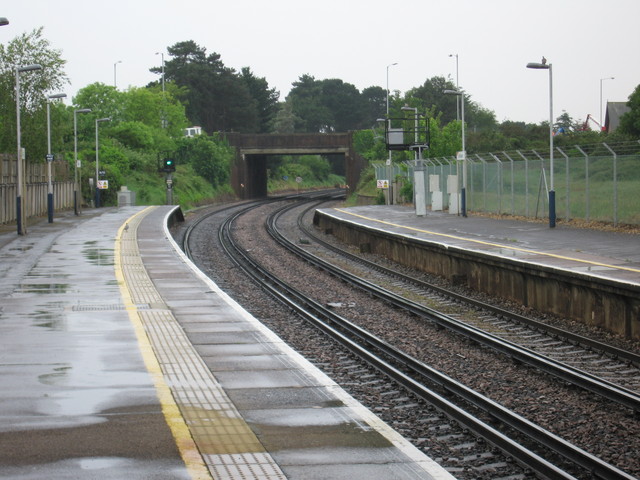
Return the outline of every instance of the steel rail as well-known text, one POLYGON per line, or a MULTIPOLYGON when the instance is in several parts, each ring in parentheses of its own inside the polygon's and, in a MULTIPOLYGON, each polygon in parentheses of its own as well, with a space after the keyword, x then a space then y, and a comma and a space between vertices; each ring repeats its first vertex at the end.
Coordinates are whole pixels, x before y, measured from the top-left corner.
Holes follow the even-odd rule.
POLYGON ((534 351, 503 339, 430 308, 405 298, 359 277, 345 270, 331 264, 291 242, 277 232, 273 233, 284 247, 303 258, 309 263, 334 275, 344 281, 380 298, 389 303, 465 336, 504 354, 516 360, 544 371, 568 382, 633 410, 636 415, 640 414, 640 395, 632 391, 584 371, 542 355, 534 351))

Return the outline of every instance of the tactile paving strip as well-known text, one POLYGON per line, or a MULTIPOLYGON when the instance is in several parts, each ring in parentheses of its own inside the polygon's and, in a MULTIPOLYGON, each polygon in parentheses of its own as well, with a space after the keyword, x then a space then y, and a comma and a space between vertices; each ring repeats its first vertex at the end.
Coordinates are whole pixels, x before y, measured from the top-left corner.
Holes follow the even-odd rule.
POLYGON ((142 220, 152 209, 147 209, 129 220, 120 237, 120 262, 124 281, 131 297, 131 308, 135 309, 145 331, 162 372, 163 377, 199 451, 213 478, 217 479, 285 479, 286 477, 253 433, 195 350, 177 321, 156 290, 143 265, 137 242, 137 228, 142 220), (152 305, 152 309, 137 309, 136 305, 152 305))

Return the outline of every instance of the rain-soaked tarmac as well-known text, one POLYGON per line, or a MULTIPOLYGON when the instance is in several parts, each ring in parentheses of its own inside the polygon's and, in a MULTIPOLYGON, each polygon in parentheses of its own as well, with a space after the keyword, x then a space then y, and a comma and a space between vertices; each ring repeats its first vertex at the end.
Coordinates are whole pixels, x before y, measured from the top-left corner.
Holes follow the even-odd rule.
POLYGON ((29 224, 27 235, 20 236, 9 226, 0 231, 0 478, 23 479, 207 479, 358 479, 362 478, 445 479, 454 478, 373 415, 237 305, 183 256, 163 226, 173 207, 86 210, 79 218, 72 214, 58 215, 52 225, 45 222, 29 224))
POLYGON ((67 215, 56 218, 53 224, 39 223, 29 226, 28 235, 20 236, 6 228, 0 236, 0 419, 0 477, 17 479, 68 478, 90 478, 111 479, 134 478, 173 479, 190 478, 163 414, 153 381, 146 369, 132 328, 122 301, 114 270, 114 237, 120 225, 136 211, 123 209, 100 212, 84 212, 82 219, 67 215))

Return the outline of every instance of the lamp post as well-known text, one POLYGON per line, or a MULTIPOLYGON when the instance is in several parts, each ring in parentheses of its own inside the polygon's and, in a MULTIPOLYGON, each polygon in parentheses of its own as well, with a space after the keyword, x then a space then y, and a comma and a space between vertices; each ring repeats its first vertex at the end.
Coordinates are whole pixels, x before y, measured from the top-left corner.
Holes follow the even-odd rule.
POLYGON ((104 122, 111 121, 110 116, 105 118, 97 119, 95 121, 95 126, 96 156, 95 166, 96 170, 95 183, 95 207, 98 208, 100 207, 100 190, 98 182, 99 178, 99 128, 98 130, 99 123, 104 122))
POLYGON ((114 87, 117 88, 117 79, 116 70, 117 64, 122 63, 122 61, 120 60, 114 63, 114 87))
POLYGON ((466 202, 467 176, 467 166, 466 145, 465 128, 464 97, 464 91, 457 89, 459 90, 444 90, 443 94, 451 95, 455 95, 462 101, 460 102, 461 108, 461 127, 462 147, 461 156, 462 154, 463 166, 462 173, 463 179, 461 191, 461 210, 463 217, 467 217, 466 202))
POLYGON ((38 64, 32 64, 24 66, 17 66, 15 70, 16 96, 17 139, 17 173, 16 206, 16 213, 17 231, 18 235, 26 234, 26 217, 23 211, 22 204, 23 182, 23 163, 21 143, 20 99, 20 74, 29 71, 41 70, 42 66, 38 64))
POLYGON ((48 190, 47 201, 48 223, 53 223, 54 204, 53 197, 52 174, 52 170, 51 166, 53 159, 51 144, 51 132, 50 109, 51 100, 63 98, 67 96, 65 93, 60 93, 47 96, 47 157, 46 157, 48 168, 48 190))
POLYGON ((78 170, 80 166, 78 159, 77 152, 77 113, 90 113, 92 109, 86 108, 84 109, 80 109, 74 110, 74 211, 75 215, 79 215, 78 180, 78 170))
MULTIPOLYGON (((449 57, 455 57, 456 63, 456 90, 459 90, 459 75, 458 62, 459 58, 457 53, 455 54, 449 54, 449 57)), ((457 97, 456 102, 456 110, 457 115, 456 120, 460 120, 460 97, 457 97)))
POLYGON ((605 78, 601 78, 600 81, 600 128, 604 130, 603 117, 602 111, 603 99, 603 81, 606 80, 612 80, 616 78, 614 77, 607 77, 605 78))
MULTIPOLYGON (((392 153, 390 149, 388 153, 388 158, 386 162, 388 169, 387 173, 389 185, 388 189, 388 193, 387 204, 390 205, 392 204, 392 173, 392 153)), ((389 114, 389 68, 398 64, 399 63, 395 62, 386 66, 386 107, 387 129, 390 129, 391 125, 389 114)))
POLYGON ((537 69, 545 69, 549 71, 549 103, 550 107, 549 120, 549 137, 550 159, 550 189, 548 193, 549 203, 549 227, 553 229, 556 225, 556 209, 554 183, 554 160, 553 137, 553 91, 552 68, 552 64, 547 64, 547 60, 543 57, 541 63, 528 63, 526 68, 537 69))

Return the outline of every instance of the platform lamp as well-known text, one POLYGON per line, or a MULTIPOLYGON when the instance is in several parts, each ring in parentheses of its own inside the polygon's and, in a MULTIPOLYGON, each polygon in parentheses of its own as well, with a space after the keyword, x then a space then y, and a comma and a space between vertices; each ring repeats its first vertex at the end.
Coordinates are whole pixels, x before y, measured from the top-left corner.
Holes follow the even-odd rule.
POLYGON ((462 147, 461 153, 463 162, 462 175, 463 179, 460 199, 462 216, 467 218, 466 200, 467 178, 467 162, 466 149, 465 126, 464 95, 464 91, 459 89, 457 90, 444 90, 443 93, 449 95, 456 95, 462 101, 460 102, 461 108, 461 125, 462 147))
POLYGON ((32 64, 24 66, 17 66, 15 70, 16 98, 17 139, 17 167, 16 212, 17 231, 18 235, 26 234, 26 220, 24 214, 22 203, 23 180, 23 163, 21 143, 20 99, 20 74, 23 73, 42 69, 41 64, 32 64))
POLYGON ((550 106, 549 121, 549 137, 550 159, 550 187, 548 195, 549 201, 549 227, 553 229, 556 225, 556 209, 554 183, 554 163, 553 132, 553 92, 552 69, 552 64, 547 63, 547 59, 543 57, 541 63, 528 63, 526 68, 537 69, 545 69, 549 71, 549 102, 550 106))
POLYGON ((5 26, 9 24, 9 20, 5 17, 0 17, 0 26, 5 26))
POLYGON ((77 153, 77 114, 82 113, 90 113, 92 109, 87 108, 81 109, 74 110, 74 211, 75 215, 79 215, 78 182, 78 173, 79 163, 77 153))
MULTIPOLYGON (((387 167, 387 173, 389 185, 388 190, 387 200, 387 204, 390 205, 393 203, 392 198, 392 165, 392 153, 390 149, 388 153, 388 158, 386 162, 387 167)), ((398 64, 398 62, 395 62, 386 66, 386 110, 387 124, 386 128, 389 129, 391 126, 391 122, 389 118, 389 68, 398 64)))
POLYGON ((98 130, 99 123, 111 121, 110 117, 95 119, 95 126, 96 156, 95 166, 96 170, 95 185, 95 207, 98 208, 100 207, 100 190, 98 182, 99 176, 99 128, 98 130))
POLYGON ((48 169, 48 190, 47 201, 48 223, 53 223, 54 205, 53 196, 52 173, 52 168, 51 166, 53 159, 51 144, 51 131, 50 108, 51 100, 63 98, 67 96, 64 92, 47 96, 46 113, 47 111, 47 155, 46 157, 48 169))

